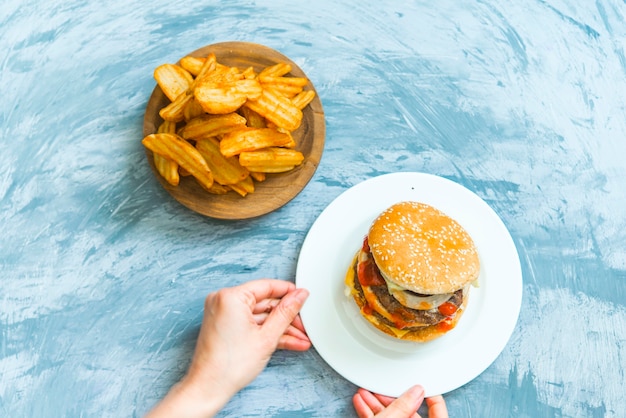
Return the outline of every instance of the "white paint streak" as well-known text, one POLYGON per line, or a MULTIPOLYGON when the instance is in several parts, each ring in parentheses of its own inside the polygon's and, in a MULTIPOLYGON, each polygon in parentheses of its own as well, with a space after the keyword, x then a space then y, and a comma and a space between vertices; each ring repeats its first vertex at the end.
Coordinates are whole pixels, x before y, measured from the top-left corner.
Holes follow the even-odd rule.
MULTIPOLYGON (((545 289, 539 294, 527 292, 519 323, 518 331, 511 340, 507 349, 495 365, 509 367, 510 363, 517 365, 519 378, 527 374, 532 374, 541 401, 560 410, 564 416, 582 416, 585 407, 599 408, 603 405, 607 411, 606 417, 621 417, 623 412, 623 389, 626 385, 626 375, 622 372, 616 373, 616 369, 622 369, 626 361, 626 307, 604 302, 567 289, 545 289)), ((502 369, 502 373, 506 375, 510 369, 502 369)))

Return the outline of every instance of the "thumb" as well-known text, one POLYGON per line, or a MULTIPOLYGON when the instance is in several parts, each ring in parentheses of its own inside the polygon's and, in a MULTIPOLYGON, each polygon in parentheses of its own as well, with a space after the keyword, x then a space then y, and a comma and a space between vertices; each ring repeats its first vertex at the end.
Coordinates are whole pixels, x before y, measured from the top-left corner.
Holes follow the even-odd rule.
POLYGON ((296 289, 283 297, 275 308, 269 314, 262 327, 264 332, 268 334, 272 340, 278 342, 278 340, 297 316, 308 297, 309 293, 306 289, 296 289))
POLYGON ((407 417, 414 415, 422 403, 424 398, 424 391, 423 387, 419 385, 415 385, 409 389, 391 403, 385 410, 385 414, 389 414, 389 416, 405 416, 407 417))

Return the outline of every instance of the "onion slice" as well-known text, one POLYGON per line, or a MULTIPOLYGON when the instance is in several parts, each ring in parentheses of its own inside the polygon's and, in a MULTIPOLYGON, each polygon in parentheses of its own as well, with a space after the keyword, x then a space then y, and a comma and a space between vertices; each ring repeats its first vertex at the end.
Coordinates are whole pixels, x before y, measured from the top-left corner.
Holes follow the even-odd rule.
POLYGON ((450 299, 453 295, 453 293, 430 295, 419 295, 413 292, 401 289, 394 285, 395 286, 388 286, 389 291, 398 302, 407 307, 418 310, 429 310, 437 308, 450 299))

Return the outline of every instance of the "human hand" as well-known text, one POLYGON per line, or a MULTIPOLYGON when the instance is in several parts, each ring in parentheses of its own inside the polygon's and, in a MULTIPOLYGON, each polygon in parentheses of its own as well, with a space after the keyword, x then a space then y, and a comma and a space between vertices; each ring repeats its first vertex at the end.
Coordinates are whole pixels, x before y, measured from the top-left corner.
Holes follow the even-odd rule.
POLYGON ((261 279, 213 292, 206 297, 204 308, 204 315, 193 358, 186 376, 166 397, 156 409, 163 411, 163 415, 154 413, 150 416, 167 416, 168 410, 178 416, 186 416, 180 408, 184 404, 184 411, 193 410, 196 417, 213 416, 237 392, 251 382, 265 367, 276 349, 286 349, 300 351, 307 350, 311 345, 298 314, 308 296, 308 290, 296 288, 294 284, 283 280, 261 279))
MULTIPOLYGON (((419 384, 410 388, 398 398, 389 397, 373 393, 364 389, 360 388, 353 397, 353 404, 359 418, 369 418, 373 417, 382 418, 417 418, 421 417, 416 412, 424 400, 424 390, 419 384)), ((430 418, 448 418, 447 408, 442 395, 426 398, 430 418)))
POLYGON ((208 380, 218 380, 219 386, 227 388, 234 394, 252 381, 264 369, 275 349, 287 349, 301 351, 308 349, 311 344, 304 330, 298 314, 308 296, 306 289, 296 289, 294 284, 285 281, 265 279, 253 281, 234 287, 222 289, 207 296, 205 303, 205 312, 195 352, 188 374, 191 379, 208 380))

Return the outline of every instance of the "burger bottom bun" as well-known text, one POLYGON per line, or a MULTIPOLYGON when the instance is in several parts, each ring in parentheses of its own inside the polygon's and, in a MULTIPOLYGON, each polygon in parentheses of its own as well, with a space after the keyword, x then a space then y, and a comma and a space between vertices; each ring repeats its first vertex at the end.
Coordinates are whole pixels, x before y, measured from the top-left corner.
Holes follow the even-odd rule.
POLYGON ((405 330, 396 329, 394 333, 394 328, 380 321, 376 314, 369 314, 363 311, 367 303, 363 294, 357 290, 354 284, 355 276, 349 273, 346 277, 345 283, 358 306, 359 306, 361 315, 377 329, 397 339, 421 343, 431 341, 444 335, 455 327, 465 310, 469 294, 465 292, 462 304, 456 312, 454 317, 446 323, 445 327, 438 324, 428 326, 411 328, 408 332, 402 334, 405 330))

